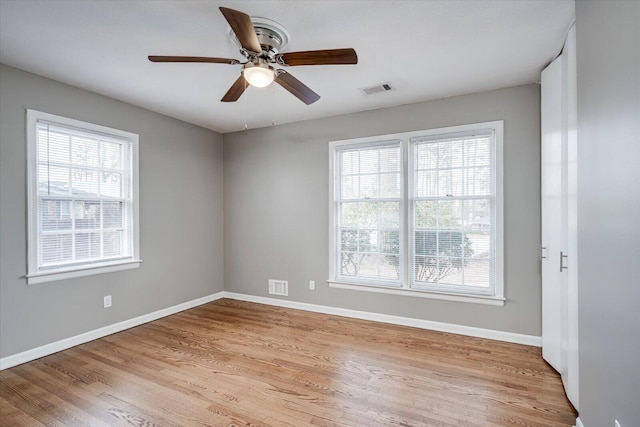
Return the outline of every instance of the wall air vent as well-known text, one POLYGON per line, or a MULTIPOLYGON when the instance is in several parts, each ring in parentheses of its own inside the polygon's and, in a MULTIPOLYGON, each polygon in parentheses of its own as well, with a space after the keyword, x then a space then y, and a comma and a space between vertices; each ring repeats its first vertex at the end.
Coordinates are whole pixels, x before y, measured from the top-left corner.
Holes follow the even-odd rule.
POLYGON ((270 279, 269 282, 269 294, 288 296, 288 281, 282 280, 278 280, 270 279))
POLYGON ((361 88, 360 89, 361 92, 366 95, 371 95, 377 93, 385 92, 390 91, 393 89, 390 82, 385 82, 373 86, 361 88))

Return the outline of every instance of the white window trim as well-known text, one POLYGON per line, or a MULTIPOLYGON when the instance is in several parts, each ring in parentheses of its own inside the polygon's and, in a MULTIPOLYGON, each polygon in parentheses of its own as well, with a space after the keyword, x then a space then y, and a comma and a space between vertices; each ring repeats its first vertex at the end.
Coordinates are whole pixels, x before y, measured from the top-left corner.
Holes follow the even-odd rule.
POLYGON ((141 263, 139 248, 139 207, 138 146, 139 138, 137 134, 34 110, 26 109, 27 160, 27 233, 28 261, 26 278, 29 285, 112 272, 134 268, 138 268, 141 263), (37 120, 45 120, 63 125, 116 136, 130 140, 132 144, 132 175, 133 257, 124 261, 105 260, 93 263, 48 270, 38 270, 38 249, 37 210, 37 120))
POLYGON ((504 286, 504 234, 503 145, 504 133, 503 120, 448 127, 344 140, 329 141, 329 278, 327 282, 330 287, 397 295, 500 306, 505 305, 504 286), (409 234, 408 210, 405 206, 409 199, 409 183, 411 172, 408 167, 411 138, 452 133, 464 132, 492 128, 495 133, 495 189, 496 207, 495 218, 496 222, 495 233, 496 244, 495 253, 495 282, 493 295, 471 294, 411 288, 409 282, 410 275, 408 257, 410 253, 406 236, 400 250, 402 262, 400 272, 401 287, 387 287, 362 283, 357 280, 351 281, 337 280, 335 274, 336 251, 335 220, 335 197, 337 186, 335 175, 336 150, 350 145, 369 144, 392 140, 401 140, 403 157, 402 164, 402 192, 405 202, 401 203, 400 223, 401 239, 409 234))
POLYGON ((371 285, 354 284, 350 283, 331 281, 326 281, 331 288, 336 288, 387 294, 424 298, 432 299, 472 303, 499 306, 503 306, 506 298, 493 296, 477 294, 460 294, 452 292, 445 292, 433 290, 422 290, 407 288, 395 288, 371 285))

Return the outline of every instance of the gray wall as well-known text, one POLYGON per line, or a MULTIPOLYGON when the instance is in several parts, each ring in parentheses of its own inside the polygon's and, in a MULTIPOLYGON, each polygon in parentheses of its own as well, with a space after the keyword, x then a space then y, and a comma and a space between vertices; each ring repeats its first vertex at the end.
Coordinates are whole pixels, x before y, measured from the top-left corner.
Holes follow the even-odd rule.
POLYGON ((222 136, 217 133, 114 100, 11 68, 0 64, 0 356, 4 357, 58 340, 217 292, 223 290, 223 153, 222 136), (25 108, 34 109, 140 134, 140 248, 143 264, 137 269, 28 286, 22 277, 26 272, 26 161, 25 108), (102 309, 103 295, 113 296, 113 308, 102 309))
POLYGON ((429 102, 228 134, 224 134, 225 254, 225 291, 268 297, 267 287, 268 279, 289 280, 289 300, 479 327, 538 336, 541 332, 541 297, 539 259, 540 233, 540 102, 538 85, 528 85, 429 102), (497 120, 504 119, 505 193, 505 292, 508 302, 502 307, 369 293, 328 287, 328 190, 328 141, 497 120), (315 291, 308 290, 308 280, 315 280, 318 285, 315 291))
POLYGON ((586 427, 613 426, 613 419, 617 417, 623 427, 640 426, 640 310, 638 306, 640 299, 640 12, 640 1, 577 1, 576 6, 578 104, 578 236, 579 276, 580 417, 586 427))

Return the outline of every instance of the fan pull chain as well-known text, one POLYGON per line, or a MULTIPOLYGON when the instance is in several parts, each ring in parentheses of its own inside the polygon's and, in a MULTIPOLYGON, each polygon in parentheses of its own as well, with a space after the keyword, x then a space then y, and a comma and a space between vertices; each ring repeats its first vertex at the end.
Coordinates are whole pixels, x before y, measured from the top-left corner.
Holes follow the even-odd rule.
POLYGON ((246 89, 247 89, 248 82, 247 82, 245 78, 244 82, 245 86, 244 97, 243 95, 244 101, 244 129, 245 131, 248 130, 247 117, 247 100, 248 94, 246 89))
POLYGON ((276 113, 275 109, 276 107, 276 99, 275 101, 276 93, 275 84, 271 83, 272 89, 272 101, 273 99, 272 108, 272 121, 271 125, 274 126, 276 125, 275 119, 276 113))

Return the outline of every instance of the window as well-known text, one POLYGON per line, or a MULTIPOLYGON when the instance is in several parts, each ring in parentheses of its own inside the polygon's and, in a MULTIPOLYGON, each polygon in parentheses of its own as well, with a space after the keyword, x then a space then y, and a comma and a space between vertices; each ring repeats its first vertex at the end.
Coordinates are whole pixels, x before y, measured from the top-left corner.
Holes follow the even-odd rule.
POLYGON ((28 168, 28 283, 33 284, 118 270, 139 267, 138 240, 138 201, 137 192, 138 180, 137 135, 32 110, 27 110, 28 168))
POLYGON ((336 287, 499 305, 503 305, 502 250, 502 121, 335 142, 330 143, 331 178, 330 285, 336 287))
POLYGON ((400 141, 393 141, 380 144, 346 147, 336 152, 340 178, 336 181, 337 235, 338 267, 336 273, 340 279, 353 280, 357 279, 365 283, 379 283, 394 286, 400 286, 399 265, 400 212, 401 206, 401 150, 400 141))

